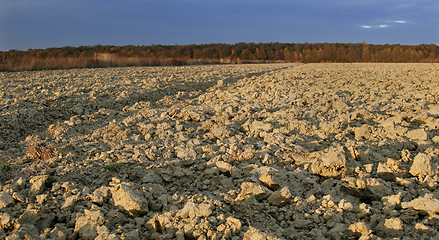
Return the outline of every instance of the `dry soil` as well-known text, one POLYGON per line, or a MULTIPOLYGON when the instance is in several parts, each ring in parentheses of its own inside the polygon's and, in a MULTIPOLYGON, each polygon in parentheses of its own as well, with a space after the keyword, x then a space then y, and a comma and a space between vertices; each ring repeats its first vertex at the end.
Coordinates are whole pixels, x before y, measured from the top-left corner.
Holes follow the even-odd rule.
POLYGON ((439 234, 439 193, 438 180, 439 142, 439 64, 273 64, 269 65, 247 65, 113 68, 0 73, 0 181, 0 239, 290 239, 432 239, 439 234))

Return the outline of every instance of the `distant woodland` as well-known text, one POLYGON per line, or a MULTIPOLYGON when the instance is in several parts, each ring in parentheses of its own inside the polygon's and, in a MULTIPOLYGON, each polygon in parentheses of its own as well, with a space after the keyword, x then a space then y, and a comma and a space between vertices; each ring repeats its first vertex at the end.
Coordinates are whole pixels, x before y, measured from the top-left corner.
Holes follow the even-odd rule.
POLYGON ((439 46, 433 44, 413 45, 375 45, 364 43, 303 43, 299 44, 289 43, 248 43, 226 44, 183 45, 119 46, 104 46, 100 45, 92 46, 70 47, 39 49, 30 49, 26 51, 11 50, 0 53, 0 71, 13 71, 72 68, 123 66, 152 66, 175 65, 210 64, 260 63, 281 62, 301 62, 306 63, 329 62, 417 62, 439 62, 439 46))

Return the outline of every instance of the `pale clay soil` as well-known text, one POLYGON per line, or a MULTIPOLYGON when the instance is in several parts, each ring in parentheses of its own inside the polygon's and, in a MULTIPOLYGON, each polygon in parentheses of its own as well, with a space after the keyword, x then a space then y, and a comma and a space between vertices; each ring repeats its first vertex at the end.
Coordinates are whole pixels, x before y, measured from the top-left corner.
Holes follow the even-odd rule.
POLYGON ((0 185, 0 239, 307 239, 438 239, 439 231, 439 64, 272 64, 268 65, 247 65, 113 68, 6 73, 0 73, 0 157, 2 161, 0 185))

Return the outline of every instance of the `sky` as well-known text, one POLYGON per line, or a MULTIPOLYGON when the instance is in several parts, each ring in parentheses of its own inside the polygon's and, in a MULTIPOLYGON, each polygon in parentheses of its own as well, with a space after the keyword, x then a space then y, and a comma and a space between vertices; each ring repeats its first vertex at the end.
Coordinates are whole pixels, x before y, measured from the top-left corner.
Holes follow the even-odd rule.
POLYGON ((348 43, 360 43, 364 41, 373 44, 439 44, 439 0, 434 0, 0 0, 0 51, 36 49, 42 49, 51 47, 109 45, 150 45, 154 44, 173 45, 250 42, 315 43, 333 42, 348 43))

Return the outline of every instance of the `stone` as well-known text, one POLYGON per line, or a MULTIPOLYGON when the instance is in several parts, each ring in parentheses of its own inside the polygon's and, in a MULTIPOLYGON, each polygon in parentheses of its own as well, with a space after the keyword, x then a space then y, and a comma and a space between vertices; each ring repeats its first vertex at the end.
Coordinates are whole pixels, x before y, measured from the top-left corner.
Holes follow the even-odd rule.
POLYGON ((17 220, 18 223, 22 225, 25 224, 30 224, 34 225, 38 229, 45 229, 51 226, 52 225, 55 218, 55 214, 50 212, 44 212, 40 210, 36 209, 28 208, 23 212, 17 220))
POLYGON ((71 209, 75 207, 76 203, 79 199, 80 198, 76 195, 72 195, 67 198, 66 199, 64 203, 61 207, 61 209, 71 209))
POLYGON ((427 141, 428 139, 428 135, 426 131, 422 129, 415 129, 417 130, 408 131, 406 135, 407 137, 408 138, 412 140, 427 141))
POLYGON ((13 229, 14 225, 13 220, 12 222, 12 217, 7 213, 0 213, 0 228, 3 229, 13 229))
POLYGON ((381 162, 378 163, 377 171, 377 175, 383 179, 386 180, 393 181, 398 176, 403 176, 406 172, 400 169, 399 167, 399 163, 393 159, 390 158, 389 157, 385 163, 381 162))
POLYGON ((268 197, 268 202, 273 205, 280 206, 287 204, 291 199, 292 197, 292 195, 288 187, 285 187, 281 189, 276 191, 268 197))
POLYGON ((250 182, 245 182, 241 184, 241 191, 237 199, 241 198, 246 195, 252 195, 258 200, 262 200, 266 198, 270 195, 271 191, 264 187, 256 183, 250 182))
POLYGON ((392 190, 385 181, 375 178, 369 178, 359 179, 351 177, 347 177, 342 179, 342 184, 341 189, 349 194, 369 201, 372 200, 381 200, 382 197, 392 194, 392 190))
POLYGON ((391 218, 389 219, 385 219, 379 227, 380 227, 382 232, 387 236, 392 237, 401 237, 403 234, 403 223, 401 219, 397 218, 391 218))
POLYGON ((439 213, 439 200, 435 198, 434 199, 432 194, 427 194, 423 197, 419 197, 409 202, 403 202, 401 203, 401 207, 405 209, 410 208, 412 208, 419 211, 424 212, 430 215, 434 214, 439 213))
POLYGON ((163 181, 163 180, 159 175, 158 176, 155 172, 152 171, 148 172, 144 177, 143 175, 142 182, 145 183, 162 183, 163 181))
POLYGON ((188 201, 183 208, 184 209, 179 210, 176 216, 183 218, 205 217, 209 216, 212 212, 213 205, 204 203, 198 205, 196 204, 192 201, 188 201))
POLYGON ((402 192, 398 192, 400 193, 394 195, 386 196, 382 198, 382 201, 385 206, 395 206, 400 204, 401 202, 402 192))
POLYGON ((64 224, 56 224, 54 228, 47 234, 46 238, 53 239, 65 240, 66 239, 70 236, 72 235, 72 230, 67 228, 64 224))
POLYGON ((219 139, 222 140, 226 138, 230 137, 231 132, 225 127, 219 127, 212 129, 211 132, 214 137, 219 139))
POLYGON ((279 238, 272 236, 258 229, 251 226, 250 226, 248 230, 246 231, 244 235, 243 240, 278 240, 279 238))
POLYGON ((272 190, 276 190, 279 189, 280 185, 274 180, 275 178, 274 176, 268 173, 262 173, 258 179, 262 184, 266 186, 270 189, 272 190))
POLYGON ((230 164, 226 162, 222 161, 219 161, 215 162, 216 167, 220 170, 220 171, 225 173, 226 172, 231 173, 233 166, 230 164))
POLYGON ((312 173, 320 175, 325 177, 340 178, 345 176, 347 171, 346 161, 346 157, 344 153, 341 151, 330 151, 322 156, 321 159, 316 161, 312 163, 311 167, 312 173))
POLYGON ((76 218, 74 232, 78 233, 81 239, 94 239, 99 235, 102 230, 101 226, 104 224, 105 220, 104 215, 98 210, 93 211, 85 209, 83 213, 77 213, 76 218))
POLYGON ((372 233, 372 229, 371 231, 364 222, 358 222, 354 223, 349 226, 349 230, 353 235, 357 237, 366 236, 370 235, 372 233))
POLYGON ((414 176, 424 176, 434 174, 433 166, 431 161, 431 157, 423 153, 418 153, 414 159, 411 167, 409 172, 414 176))
POLYGON ((435 117, 439 117, 439 104, 434 104, 436 105, 431 105, 428 111, 428 114, 431 116, 435 117))
POLYGON ((138 193, 133 190, 131 184, 126 183, 122 182, 122 183, 116 185, 111 188, 110 189, 115 206, 120 207, 125 210, 131 214, 136 215, 144 213, 148 211, 148 204, 145 198, 138 193))
POLYGON ((351 202, 345 201, 347 200, 343 199, 339 201, 338 207, 344 211, 350 212, 353 211, 354 208, 351 202))
POLYGON ((425 234, 430 235, 434 232, 432 228, 429 227, 422 223, 416 223, 415 226, 415 231, 419 234, 425 234))
POLYGON ((0 195, 0 209, 8 207, 15 203, 15 202, 11 195, 5 192, 1 192, 0 195))
POLYGON ((242 229, 241 228, 242 225, 240 220, 231 216, 230 216, 226 218, 226 224, 228 227, 232 232, 233 233, 238 232, 242 229))
POLYGON ((368 140, 371 136, 371 130, 369 126, 367 125, 363 125, 360 127, 358 127, 354 129, 355 139, 358 140, 363 140, 361 139, 368 140))
POLYGON ((45 175, 40 175, 42 176, 38 176, 32 177, 29 181, 29 182, 31 185, 30 190, 33 195, 37 195, 42 193, 45 189, 45 185, 47 181, 49 178, 49 176, 45 175))
POLYGON ((255 121, 251 123, 250 127, 249 127, 251 132, 265 131, 268 132, 272 130, 273 128, 273 127, 270 123, 266 123, 261 121, 255 121))
POLYGON ((190 160, 195 159, 197 155, 194 149, 192 148, 187 148, 177 147, 176 149, 176 153, 177 157, 183 160, 190 160))
POLYGON ((101 205, 109 199, 110 195, 110 188, 106 186, 103 186, 97 189, 90 195, 89 196, 91 202, 96 204, 101 205))
POLYGON ((257 178, 262 184, 272 190, 278 190, 280 187, 281 183, 281 179, 279 179, 279 171, 276 169, 272 167, 263 166, 250 171, 250 175, 251 174, 257 178))

